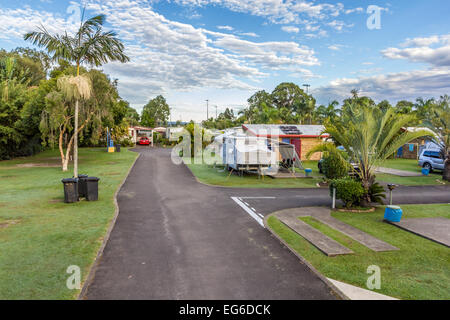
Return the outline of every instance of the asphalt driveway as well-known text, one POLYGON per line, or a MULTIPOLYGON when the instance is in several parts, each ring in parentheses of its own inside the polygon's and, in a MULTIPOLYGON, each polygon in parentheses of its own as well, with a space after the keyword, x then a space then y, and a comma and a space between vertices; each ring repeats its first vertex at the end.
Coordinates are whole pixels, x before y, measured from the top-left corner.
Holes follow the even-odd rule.
POLYGON ((88 288, 86 298, 91 299, 336 299, 327 285, 267 231, 259 225, 229 197, 239 191, 205 186, 197 182, 185 165, 176 166, 170 160, 170 149, 139 148, 140 156, 119 194, 118 198, 120 213, 105 249, 93 281, 88 288))

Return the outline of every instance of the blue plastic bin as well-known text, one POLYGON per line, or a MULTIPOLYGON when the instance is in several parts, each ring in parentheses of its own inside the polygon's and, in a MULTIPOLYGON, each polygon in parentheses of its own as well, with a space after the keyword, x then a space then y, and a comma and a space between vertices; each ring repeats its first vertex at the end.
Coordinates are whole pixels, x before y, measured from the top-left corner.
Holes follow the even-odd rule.
POLYGON ((387 206, 385 210, 384 219, 391 222, 400 222, 402 217, 402 213, 403 213, 401 208, 397 206, 387 206))
POLYGON ((309 177, 311 175, 312 171, 312 169, 308 168, 307 169, 306 167, 305 172, 306 177, 309 177))
POLYGON ((426 176, 430 175, 429 174, 429 169, 423 168, 422 169, 422 174, 426 176))

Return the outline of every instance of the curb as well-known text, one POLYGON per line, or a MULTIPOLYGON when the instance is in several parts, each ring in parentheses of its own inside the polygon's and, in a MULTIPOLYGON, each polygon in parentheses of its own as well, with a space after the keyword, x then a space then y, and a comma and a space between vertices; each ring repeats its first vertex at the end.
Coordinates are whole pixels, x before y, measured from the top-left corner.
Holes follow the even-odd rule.
POLYGON ((268 224, 268 219, 273 216, 275 216, 276 212, 267 215, 264 219, 264 224, 267 230, 276 238, 286 247, 304 264, 321 280, 326 284, 337 297, 343 300, 351 300, 346 294, 337 287, 316 269, 316 268, 297 252, 289 246, 289 244, 272 230, 268 224))
POLYGON ((118 204, 117 197, 120 191, 132 170, 135 164, 142 154, 138 153, 137 152, 137 156, 128 171, 126 175, 118 187, 114 195, 114 201, 115 211, 113 219, 111 221, 102 243, 98 251, 95 259, 91 266, 87 277, 83 284, 82 288, 76 300, 84 300, 88 290, 89 285, 91 284, 95 277, 95 274, 104 250, 109 239, 112 231, 114 227, 119 214, 119 208, 118 204))

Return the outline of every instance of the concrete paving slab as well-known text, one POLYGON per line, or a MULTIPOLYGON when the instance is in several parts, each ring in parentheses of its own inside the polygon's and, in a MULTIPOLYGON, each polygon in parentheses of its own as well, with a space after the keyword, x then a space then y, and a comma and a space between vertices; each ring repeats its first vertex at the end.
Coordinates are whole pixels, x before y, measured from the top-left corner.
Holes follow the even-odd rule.
POLYGON ((310 179, 313 177, 306 177, 304 173, 293 173, 283 172, 279 172, 277 173, 273 173, 267 174, 267 176, 276 179, 282 179, 297 178, 310 179))
POLYGON ((358 287, 329 278, 327 278, 329 281, 345 294, 349 299, 354 300, 398 300, 398 299, 372 291, 358 287))
POLYGON ((441 217, 437 217, 433 218, 415 218, 405 219, 399 222, 388 222, 399 227, 403 229, 428 239, 444 245, 450 248, 450 219, 445 218, 441 217))
POLYGON ((328 256, 334 256, 353 253, 353 251, 340 244, 309 225, 303 221, 299 220, 297 215, 287 212, 276 215, 281 222, 296 232, 328 256))
POLYGON ((334 229, 344 234, 362 244, 372 250, 378 252, 398 250, 399 249, 364 232, 345 223, 332 217, 329 212, 325 214, 318 214, 314 216, 316 219, 334 229))
POLYGON ((305 208, 296 208, 280 211, 277 215, 277 217, 287 217, 294 218, 300 221, 298 217, 310 216, 330 227, 346 235, 362 244, 372 250, 377 252, 397 250, 399 249, 360 230, 332 217, 330 209, 323 207, 307 207, 305 208))
POLYGON ((403 170, 388 168, 383 167, 379 167, 375 169, 376 172, 390 174, 402 177, 415 177, 422 176, 421 172, 415 172, 403 170))

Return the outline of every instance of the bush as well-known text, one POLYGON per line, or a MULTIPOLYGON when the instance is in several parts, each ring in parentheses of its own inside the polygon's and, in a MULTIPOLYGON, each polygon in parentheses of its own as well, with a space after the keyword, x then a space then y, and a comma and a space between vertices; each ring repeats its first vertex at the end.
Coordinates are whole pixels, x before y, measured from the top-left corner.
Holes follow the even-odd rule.
POLYGON ((378 182, 376 182, 372 184, 369 189, 369 195, 371 202, 375 202, 381 204, 383 204, 383 199, 386 199, 385 190, 378 182))
POLYGON ((361 184, 361 183, 353 179, 347 177, 345 178, 332 180, 330 184, 330 195, 333 196, 333 188, 336 188, 336 198, 342 200, 347 208, 357 205, 359 205, 364 195, 364 189, 361 184))
POLYGON ((123 147, 134 147, 135 145, 131 139, 129 138, 124 138, 120 140, 119 144, 123 147))
POLYGON ((323 161, 322 162, 322 169, 324 174, 327 179, 339 179, 348 176, 349 167, 347 162, 344 162, 338 155, 331 153, 328 156, 324 157, 323 161))

